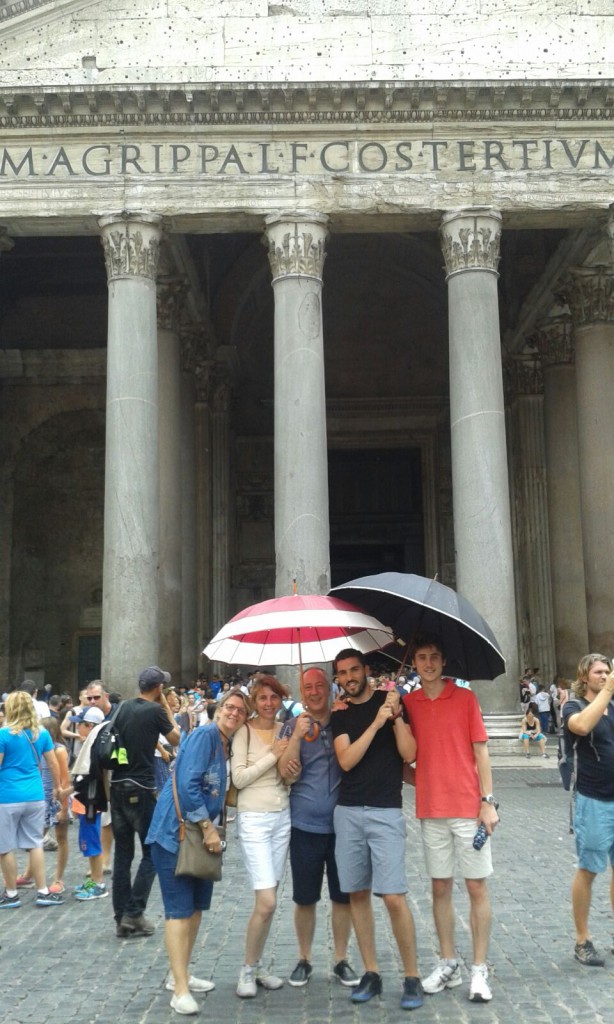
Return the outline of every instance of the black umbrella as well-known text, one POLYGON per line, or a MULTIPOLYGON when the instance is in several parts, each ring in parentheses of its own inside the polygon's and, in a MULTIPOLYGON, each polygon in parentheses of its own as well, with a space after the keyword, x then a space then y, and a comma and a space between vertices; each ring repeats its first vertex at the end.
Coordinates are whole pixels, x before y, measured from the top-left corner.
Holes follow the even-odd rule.
POLYGON ((417 633, 435 633, 440 636, 446 655, 446 674, 466 679, 493 679, 505 672, 505 660, 496 639, 487 623, 466 598, 435 580, 412 574, 387 572, 353 580, 333 588, 329 593, 356 604, 391 628, 399 640, 409 645, 417 633))

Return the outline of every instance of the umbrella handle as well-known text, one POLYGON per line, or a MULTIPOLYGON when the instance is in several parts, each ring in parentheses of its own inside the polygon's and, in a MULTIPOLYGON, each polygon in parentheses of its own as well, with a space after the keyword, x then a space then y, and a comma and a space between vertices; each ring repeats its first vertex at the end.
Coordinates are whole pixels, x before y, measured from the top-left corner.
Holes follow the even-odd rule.
POLYGON ((318 737, 320 733, 320 727, 317 721, 310 717, 311 726, 309 730, 303 738, 308 742, 314 742, 318 737))

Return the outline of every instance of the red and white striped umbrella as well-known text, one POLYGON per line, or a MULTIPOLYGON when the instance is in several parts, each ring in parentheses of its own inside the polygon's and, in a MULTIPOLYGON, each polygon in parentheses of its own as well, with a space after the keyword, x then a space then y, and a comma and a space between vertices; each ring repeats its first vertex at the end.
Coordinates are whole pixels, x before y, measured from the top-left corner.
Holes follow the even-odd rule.
POLYGON ((372 616, 346 601, 329 596, 295 594, 258 603, 243 610, 226 623, 206 646, 203 653, 212 660, 225 663, 255 666, 266 665, 295 665, 332 661, 341 650, 347 647, 358 650, 365 654, 381 649, 394 641, 393 632, 372 616))

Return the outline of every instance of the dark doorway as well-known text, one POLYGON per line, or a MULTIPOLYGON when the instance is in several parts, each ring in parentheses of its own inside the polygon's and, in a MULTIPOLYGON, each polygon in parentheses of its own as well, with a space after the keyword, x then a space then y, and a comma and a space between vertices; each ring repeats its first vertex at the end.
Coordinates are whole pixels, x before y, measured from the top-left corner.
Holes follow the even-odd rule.
POLYGON ((420 449, 382 449, 369 448, 360 450, 346 449, 328 451, 329 484, 331 580, 333 586, 356 577, 386 571, 413 572, 424 575, 424 540, 421 456, 420 449))

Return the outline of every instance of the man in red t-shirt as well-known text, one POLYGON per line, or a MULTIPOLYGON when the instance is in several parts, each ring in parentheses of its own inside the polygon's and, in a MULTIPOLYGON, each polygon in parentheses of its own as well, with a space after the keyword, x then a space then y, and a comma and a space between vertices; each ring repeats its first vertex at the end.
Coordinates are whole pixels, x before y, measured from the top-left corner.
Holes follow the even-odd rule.
POLYGON ((402 698, 417 747, 415 766, 416 813, 421 822, 423 845, 427 870, 432 880, 433 914, 440 945, 440 959, 434 971, 423 983, 424 991, 431 994, 462 984, 460 967, 456 954, 452 899, 454 862, 459 861, 470 899, 473 954, 469 1000, 484 1003, 492 998, 486 961, 491 920, 487 878, 493 872, 489 838, 479 852, 472 846, 477 827, 483 822, 489 837, 499 820, 492 791, 492 776, 487 746, 487 736, 477 698, 470 689, 458 687, 452 679, 443 676, 445 657, 440 637, 425 634, 416 638, 412 647, 413 665, 421 680, 421 688, 402 698))

